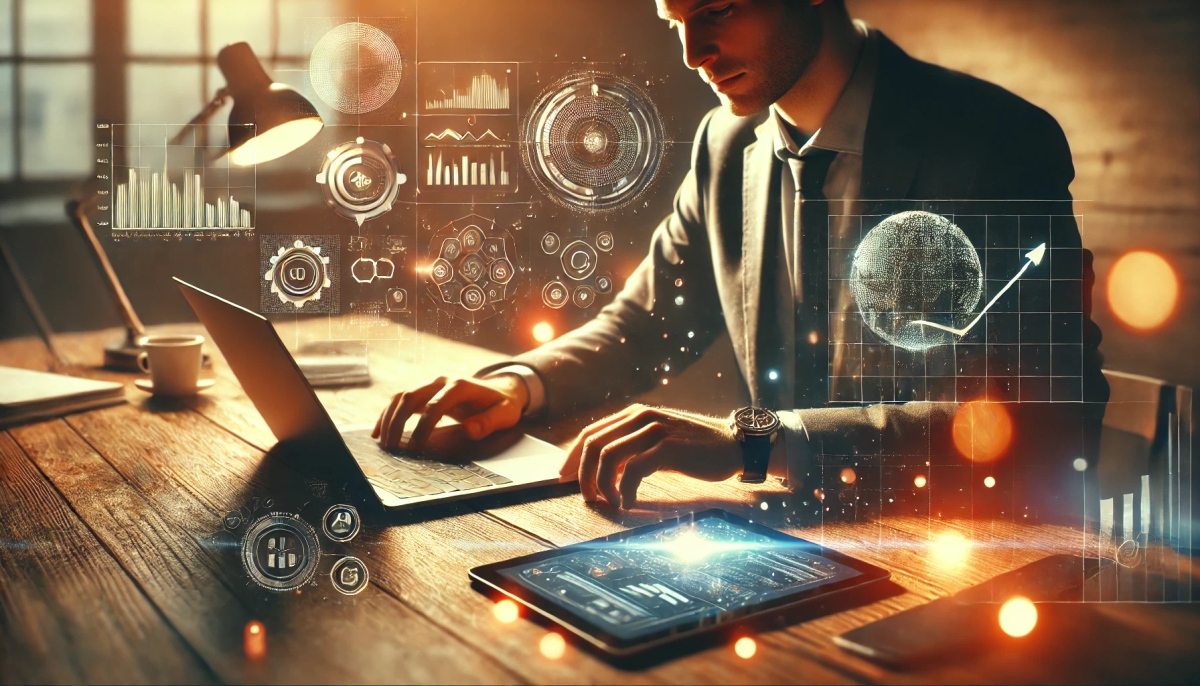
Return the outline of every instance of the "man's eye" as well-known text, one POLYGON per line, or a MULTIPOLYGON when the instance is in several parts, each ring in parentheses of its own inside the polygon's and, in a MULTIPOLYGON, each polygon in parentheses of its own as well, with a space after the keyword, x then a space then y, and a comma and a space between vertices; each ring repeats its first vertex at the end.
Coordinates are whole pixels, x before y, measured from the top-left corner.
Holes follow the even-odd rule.
POLYGON ((720 7, 714 8, 709 11, 709 16, 720 17, 728 16, 732 12, 733 4, 731 3, 720 7))

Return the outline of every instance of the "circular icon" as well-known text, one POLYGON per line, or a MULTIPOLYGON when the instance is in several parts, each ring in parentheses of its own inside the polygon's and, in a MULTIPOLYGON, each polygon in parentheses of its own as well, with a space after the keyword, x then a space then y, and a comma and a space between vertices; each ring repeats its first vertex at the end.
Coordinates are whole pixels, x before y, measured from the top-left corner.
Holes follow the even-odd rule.
POLYGON ((458 238, 448 238, 442 242, 441 257, 451 262, 458 259, 462 252, 462 245, 458 238))
POLYGON ((476 226, 472 225, 465 229, 460 236, 463 248, 467 253, 478 251, 483 243, 483 235, 481 230, 476 226))
POLYGON ((311 300, 320 300, 322 288, 330 287, 332 282, 327 273, 327 267, 331 258, 321 255, 321 246, 308 247, 302 240, 295 240, 292 247, 282 246, 269 261, 271 266, 264 276, 264 280, 271 282, 271 292, 277 295, 282 303, 290 303, 298 309, 311 300))
POLYGON ((472 281, 476 281, 482 277, 485 269, 483 259, 475 254, 470 254, 463 260, 459 266, 459 272, 468 279, 472 281))
POLYGON ((438 258, 433 264, 430 269, 430 275, 435 284, 441 285, 451 280, 454 275, 454 270, 450 263, 442 258, 438 258))
POLYGON ((569 298, 569 292, 566 286, 560 281, 555 280, 550 282, 545 285, 542 295, 544 303, 551 308, 558 309, 563 307, 567 302, 569 298))
POLYGON ((237 511, 231 511, 225 515, 223 522, 225 527, 230 530, 234 530, 240 526, 243 520, 241 513, 237 511))
POLYGON ((556 233, 548 232, 541 238, 541 246, 545 254, 552 254, 556 253, 560 245, 560 240, 556 233))
POLYGON ((504 284, 511 280, 513 274, 513 270, 512 266, 507 259, 499 259, 491 264, 489 276, 491 280, 500 284, 504 284))
POLYGON ((610 210, 627 204, 647 188, 659 169, 666 138, 662 120, 646 93, 632 82, 617 76, 592 72, 578 72, 559 80, 536 99, 524 122, 522 154, 530 173, 543 191, 555 201, 567 207, 592 211, 610 210))
POLYGON ((595 241, 596 248, 603 252, 607 252, 611 251, 614 245, 614 238, 611 232, 606 231, 597 235, 595 241))
POLYGON ((591 306, 595 299, 595 292, 590 286, 583 285, 576 287, 571 300, 575 305, 581 308, 586 308, 591 306))
POLYGON ((476 311, 483 307, 486 302, 486 296, 482 289, 478 285, 472 284, 462 289, 460 296, 460 301, 463 307, 469 311, 476 311))
POLYGON ((322 100, 340 112, 348 114, 363 114, 378 109, 391 99, 400 84, 403 67, 403 60, 396 44, 389 35, 377 27, 361 22, 348 22, 336 26, 323 35, 313 47, 309 60, 309 78, 314 90, 322 100))
POLYGON ((564 273, 573 280, 582 280, 588 278, 595 270, 598 258, 596 251, 589 245, 582 241, 575 241, 564 248, 561 257, 561 261, 564 273))
POLYGON ((367 586, 369 579, 369 573, 364 563, 358 558, 351 556, 347 556, 338 560, 331 569, 331 580, 334 587, 337 591, 345 595, 352 596, 362 592, 367 586))
POLYGON ((351 269, 352 276, 356 282, 365 284, 373 282, 377 276, 377 264, 375 260, 360 257, 352 264, 351 269))
POLYGON ((597 293, 606 294, 612 291, 612 281, 611 276, 607 273, 597 274, 595 280, 597 293))
POLYGON ((399 173, 398 164, 388 145, 359 137, 353 141, 342 144, 329 152, 316 180, 322 187, 326 202, 336 212, 355 221, 361 226, 364 221, 381 215, 390 210, 398 194, 399 186, 404 183, 404 175, 399 173))
POLYGON ((241 544, 243 565, 253 580, 266 589, 276 591, 289 591, 298 588, 311 580, 316 570, 321 550, 315 531, 304 521, 293 515, 282 513, 273 513, 256 520, 246 531, 241 544))
POLYGON ((356 508, 351 505, 339 504, 331 507, 325 514, 322 521, 324 533, 332 540, 344 543, 350 541, 358 534, 361 527, 361 521, 356 508))

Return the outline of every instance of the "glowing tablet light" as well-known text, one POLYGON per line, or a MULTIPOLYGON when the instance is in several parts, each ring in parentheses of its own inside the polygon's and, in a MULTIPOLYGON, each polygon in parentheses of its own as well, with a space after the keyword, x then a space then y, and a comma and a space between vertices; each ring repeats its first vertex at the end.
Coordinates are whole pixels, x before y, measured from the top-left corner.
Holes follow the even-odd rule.
POLYGON ((504 599, 496 603, 493 608, 493 615, 499 621, 506 624, 514 622, 518 617, 519 609, 516 603, 512 600, 504 599))
POLYGON ((755 655, 757 650, 756 642, 751 637, 742 637, 737 640, 734 645, 735 654, 742 659, 749 659, 755 655))
POLYGON ((1023 597, 1014 597, 1003 604, 999 613, 999 621, 1001 629, 1010 636, 1018 638, 1028 635, 1036 626, 1038 615, 1035 605, 1029 600, 1023 597))
POLYGON ((546 658, 552 660, 560 659, 565 653, 566 644, 564 639, 559 633, 551 632, 543 636, 540 642, 539 649, 542 655, 546 658))
POLYGON ((553 326, 546 322, 539 322, 532 328, 532 334, 535 340, 539 343, 544 343, 548 342, 554 338, 555 334, 553 326))

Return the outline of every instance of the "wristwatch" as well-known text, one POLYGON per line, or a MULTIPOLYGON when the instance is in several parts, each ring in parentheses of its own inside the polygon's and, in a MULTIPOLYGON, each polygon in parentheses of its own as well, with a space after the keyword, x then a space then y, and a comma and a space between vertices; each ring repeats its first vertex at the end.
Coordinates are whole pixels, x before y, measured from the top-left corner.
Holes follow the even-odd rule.
POLYGON ((731 427, 742 448, 743 460, 743 472, 739 479, 742 483, 762 483, 766 480, 772 447, 780 433, 781 423, 779 417, 773 412, 767 409, 752 407, 745 407, 732 412, 730 419, 731 427))

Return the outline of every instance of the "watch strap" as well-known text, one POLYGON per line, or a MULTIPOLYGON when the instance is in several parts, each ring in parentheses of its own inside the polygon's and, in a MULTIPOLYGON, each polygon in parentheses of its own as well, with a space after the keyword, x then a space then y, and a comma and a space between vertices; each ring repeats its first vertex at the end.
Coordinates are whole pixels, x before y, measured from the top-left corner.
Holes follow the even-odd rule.
POLYGON ((773 445, 772 435, 747 435, 741 442, 743 457, 743 472, 739 478, 742 483, 764 483, 766 479, 773 445))

